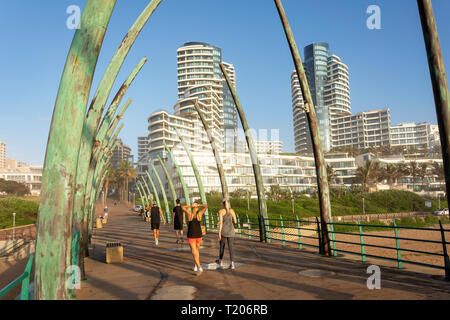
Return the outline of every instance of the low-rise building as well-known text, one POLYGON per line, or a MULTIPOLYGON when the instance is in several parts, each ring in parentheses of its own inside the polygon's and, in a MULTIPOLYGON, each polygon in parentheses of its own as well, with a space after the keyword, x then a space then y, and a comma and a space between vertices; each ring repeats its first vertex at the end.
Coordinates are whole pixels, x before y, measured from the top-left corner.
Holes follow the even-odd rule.
POLYGON ((430 147, 430 137, 431 131, 430 124, 426 123, 406 123, 395 126, 391 126, 391 146, 396 147, 400 146, 408 149, 412 148, 421 149, 425 149, 430 147))
POLYGON ((29 188, 31 195, 39 195, 41 190, 42 176, 43 167, 39 166, 19 167, 18 166, 14 168, 4 168, 0 169, 0 179, 11 181, 16 181, 16 182, 25 184, 29 188))
POLYGON ((390 109, 380 109, 335 118, 331 120, 331 133, 332 147, 335 148, 350 147, 362 150, 371 147, 390 146, 390 109))

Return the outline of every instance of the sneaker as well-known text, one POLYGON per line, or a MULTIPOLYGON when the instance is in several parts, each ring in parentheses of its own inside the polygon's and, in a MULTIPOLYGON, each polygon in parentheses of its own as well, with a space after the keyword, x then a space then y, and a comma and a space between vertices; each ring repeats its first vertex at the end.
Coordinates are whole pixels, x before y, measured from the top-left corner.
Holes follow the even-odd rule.
POLYGON ((181 238, 180 242, 181 240, 181 243, 184 243, 185 242, 183 238, 181 238))
POLYGON ((220 260, 216 260, 215 263, 219 266, 217 267, 222 268, 222 262, 221 264, 220 260))
POLYGON ((198 269, 196 274, 198 277, 201 273, 202 275, 203 270, 200 266, 200 269, 198 269))
POLYGON ((199 271, 198 270, 197 266, 195 265, 194 264, 193 271, 195 272, 199 271))
POLYGON ((230 269, 235 269, 235 265, 234 262, 231 262, 230 267, 230 269))
POLYGON ((176 244, 179 244, 180 242, 181 241, 177 239, 176 242, 176 244))
POLYGON ((158 246, 159 242, 159 240, 157 239, 155 239, 155 245, 158 246))

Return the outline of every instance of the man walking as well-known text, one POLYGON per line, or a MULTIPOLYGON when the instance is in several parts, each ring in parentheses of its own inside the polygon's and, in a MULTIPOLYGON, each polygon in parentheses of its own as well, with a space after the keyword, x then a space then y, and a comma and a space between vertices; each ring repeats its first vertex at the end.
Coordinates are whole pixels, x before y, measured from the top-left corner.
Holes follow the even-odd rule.
POLYGON ((178 198, 176 201, 176 205, 173 209, 172 216, 172 220, 174 224, 174 229, 176 233, 176 238, 177 238, 176 242, 177 244, 182 243, 184 243, 183 234, 183 226, 185 219, 185 214, 182 209, 180 200, 178 198))
POLYGON ((160 217, 162 217, 164 225, 166 223, 165 220, 164 216, 161 209, 157 206, 156 202, 153 202, 153 206, 152 206, 150 214, 151 216, 151 228, 153 231, 153 233, 155 241, 155 245, 158 246, 159 242, 159 235, 160 221, 160 217))

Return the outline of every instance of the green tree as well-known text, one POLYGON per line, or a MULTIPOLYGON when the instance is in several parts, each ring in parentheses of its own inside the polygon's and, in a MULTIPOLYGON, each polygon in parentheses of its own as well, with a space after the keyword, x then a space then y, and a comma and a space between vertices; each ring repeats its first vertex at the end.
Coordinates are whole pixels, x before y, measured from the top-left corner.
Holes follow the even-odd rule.
POLYGON ((25 184, 14 181, 8 180, 0 179, 0 191, 1 193, 5 193, 8 195, 24 196, 25 195, 30 194, 30 192, 28 188, 25 184))
POLYGON ((130 163, 126 161, 123 161, 118 164, 118 167, 114 170, 116 170, 116 174, 115 174, 119 181, 119 198, 122 202, 123 201, 128 199, 127 194, 128 196, 128 185, 130 180, 137 177, 136 170, 134 167, 132 167, 130 163))

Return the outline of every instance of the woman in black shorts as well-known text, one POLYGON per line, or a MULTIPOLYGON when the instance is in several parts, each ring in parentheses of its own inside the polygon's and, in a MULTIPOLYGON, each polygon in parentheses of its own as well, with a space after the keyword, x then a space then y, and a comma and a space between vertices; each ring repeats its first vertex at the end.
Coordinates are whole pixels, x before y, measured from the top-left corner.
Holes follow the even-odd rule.
POLYGON ((188 242, 190 246, 194 261, 194 271, 199 276, 203 271, 200 264, 199 254, 199 250, 202 239, 202 231, 200 223, 203 215, 207 209, 207 205, 199 205, 195 202, 190 206, 182 206, 182 210, 188 215, 188 232, 187 236, 188 238, 188 242), (190 208, 193 210, 186 210, 190 208), (200 210, 200 206, 202 209, 200 210))
POLYGON ((176 233, 176 239, 177 237, 176 243, 184 243, 183 236, 183 226, 185 218, 185 214, 181 206, 181 202, 178 198, 176 201, 176 206, 173 208, 172 219, 174 225, 174 229, 176 233))
POLYGON ((161 209, 159 208, 155 202, 153 202, 153 205, 150 212, 151 214, 151 229, 153 230, 153 234, 155 239, 155 245, 158 246, 159 240, 159 234, 160 220, 160 216, 162 217, 164 225, 166 223, 165 220, 164 216, 161 209))

